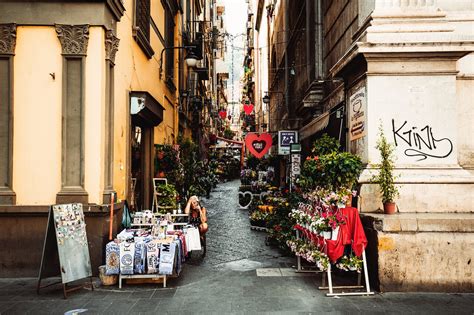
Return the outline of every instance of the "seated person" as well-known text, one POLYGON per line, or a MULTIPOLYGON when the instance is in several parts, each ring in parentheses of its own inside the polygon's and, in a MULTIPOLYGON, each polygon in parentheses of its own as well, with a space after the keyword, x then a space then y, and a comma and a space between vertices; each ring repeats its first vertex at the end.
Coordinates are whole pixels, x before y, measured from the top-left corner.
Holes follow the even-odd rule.
POLYGON ((189 199, 187 204, 184 210, 185 214, 189 214, 189 223, 199 228, 199 231, 202 238, 208 230, 207 217, 206 209, 200 205, 199 200, 197 196, 191 196, 189 199))

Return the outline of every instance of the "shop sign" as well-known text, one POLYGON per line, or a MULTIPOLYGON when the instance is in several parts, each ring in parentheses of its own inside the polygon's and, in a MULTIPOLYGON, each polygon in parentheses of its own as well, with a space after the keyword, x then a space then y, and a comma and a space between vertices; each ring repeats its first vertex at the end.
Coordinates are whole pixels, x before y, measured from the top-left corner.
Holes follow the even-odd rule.
POLYGON ((298 143, 298 132, 295 130, 284 130, 278 132, 278 154, 281 155, 286 155, 290 154, 290 147, 292 143, 298 143))
POLYGON ((366 135, 366 115, 367 110, 366 99, 366 90, 364 86, 350 96, 349 103, 349 140, 352 141, 360 138, 366 135))
POLYGON ((266 133, 259 134, 255 133, 248 133, 245 139, 245 143, 247 148, 251 154, 258 158, 261 158, 268 152, 272 145, 272 138, 270 134, 266 133))
POLYGON ((300 154, 291 154, 291 172, 292 176, 300 175, 301 171, 300 172, 300 167, 301 159, 300 154))

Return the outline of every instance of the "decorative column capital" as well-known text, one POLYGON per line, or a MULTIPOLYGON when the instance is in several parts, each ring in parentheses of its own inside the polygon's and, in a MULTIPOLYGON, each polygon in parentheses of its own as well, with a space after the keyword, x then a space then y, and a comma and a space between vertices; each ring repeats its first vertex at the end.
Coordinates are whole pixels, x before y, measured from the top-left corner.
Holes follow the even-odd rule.
POLYGON ((56 32, 61 44, 62 48, 62 55, 74 55, 83 56, 87 55, 87 50, 89 35, 89 25, 70 25, 56 24, 55 27, 56 32))
POLYGON ((115 63, 115 57, 116 53, 118 50, 120 39, 115 36, 112 30, 108 30, 106 31, 105 42, 106 60, 110 60, 114 65, 115 63))
POLYGON ((6 54, 13 55, 14 53, 16 42, 16 24, 12 23, 8 23, 10 24, 0 24, 0 54, 6 54))

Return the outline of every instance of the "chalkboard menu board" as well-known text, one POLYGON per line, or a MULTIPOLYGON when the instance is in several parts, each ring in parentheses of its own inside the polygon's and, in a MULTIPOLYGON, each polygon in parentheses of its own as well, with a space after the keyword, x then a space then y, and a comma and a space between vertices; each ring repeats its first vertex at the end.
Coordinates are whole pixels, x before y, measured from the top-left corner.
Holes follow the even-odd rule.
MULTIPOLYGON (((39 292, 41 279, 50 276, 56 276, 61 274, 62 282, 64 284, 88 277, 92 276, 91 264, 90 259, 82 204, 63 204, 50 207, 42 260, 39 274, 38 289, 39 292)), ((65 287, 65 297, 67 291, 65 287)))

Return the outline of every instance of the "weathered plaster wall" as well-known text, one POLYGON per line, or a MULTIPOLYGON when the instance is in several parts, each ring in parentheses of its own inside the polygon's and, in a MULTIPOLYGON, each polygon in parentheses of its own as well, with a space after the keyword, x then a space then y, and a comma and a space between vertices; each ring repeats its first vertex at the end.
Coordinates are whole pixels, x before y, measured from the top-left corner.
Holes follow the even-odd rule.
MULTIPOLYGON (((46 205, 55 203, 57 193, 61 188, 61 168, 62 84, 63 64, 60 44, 54 27, 20 26, 17 30, 17 44, 14 62, 14 146, 13 181, 17 197, 17 205, 46 205)), ((89 203, 101 203, 101 195, 103 187, 103 174, 104 72, 105 53, 103 31, 102 27, 90 27, 89 34, 88 54, 85 60, 85 127, 85 190, 89 193, 89 203)))
POLYGON ((13 188, 17 195, 17 205, 42 205, 55 203, 56 195, 61 187, 61 157, 62 65, 61 46, 53 27, 44 27, 18 26, 14 64, 14 103, 13 188), (55 73, 55 80, 50 74, 55 73))
MULTIPOLYGON (((170 91, 159 77, 160 54, 164 46, 154 28, 150 26, 150 42, 155 54, 151 59, 147 58, 132 36, 134 10, 133 5, 134 1, 128 0, 125 4, 127 14, 125 14, 117 25, 117 37, 121 40, 115 60, 115 79, 114 148, 114 187, 118 193, 118 197, 122 199, 126 198, 129 173, 130 169, 128 157, 130 130, 130 112, 129 95, 130 91, 148 91, 165 109, 163 122, 155 128, 154 137, 154 143, 173 143, 173 136, 177 136, 175 129, 177 125, 176 121, 177 117, 175 111, 176 95, 170 91)), ((151 15, 161 35, 164 36, 165 32, 163 4, 159 1, 152 1, 151 15)), ((165 78, 165 63, 163 58, 163 79, 165 78)), ((179 73, 176 65, 175 72, 176 79, 179 73)), ((178 57, 178 50, 175 50, 175 56, 178 57)), ((179 36, 176 30, 174 35, 179 36)), ((179 86, 176 80, 174 85, 179 86)))
POLYGON ((465 214, 454 216, 447 214, 405 214, 387 217, 382 215, 373 215, 371 224, 367 217, 363 219, 364 226, 374 229, 375 233, 369 233, 369 242, 377 243, 378 257, 378 263, 372 266, 371 273, 378 272, 381 291, 428 291, 465 292, 474 291, 474 267, 472 263, 474 242, 472 235, 474 224, 474 218, 472 214, 465 214))

